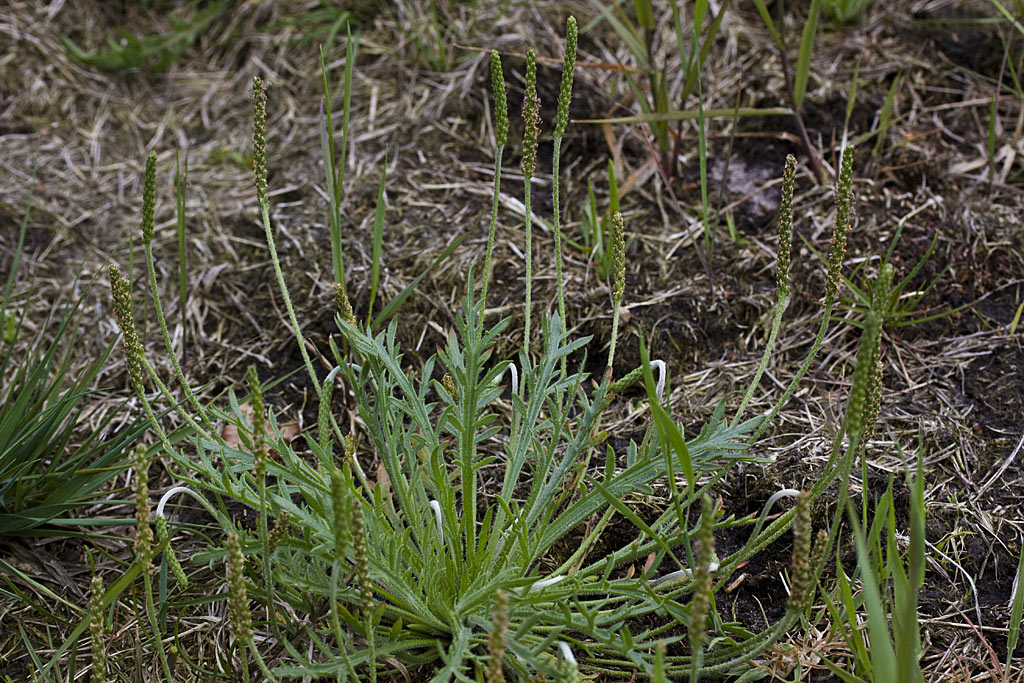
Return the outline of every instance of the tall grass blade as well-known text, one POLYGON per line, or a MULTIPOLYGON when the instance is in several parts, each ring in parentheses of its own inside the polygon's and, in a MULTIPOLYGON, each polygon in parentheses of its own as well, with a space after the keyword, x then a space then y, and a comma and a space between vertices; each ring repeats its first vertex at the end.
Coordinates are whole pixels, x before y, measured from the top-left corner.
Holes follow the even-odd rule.
POLYGON ((872 152, 873 156, 878 156, 881 152, 884 143, 886 138, 886 134, 892 122, 892 110, 899 83, 901 79, 898 73, 891 84, 879 115, 878 131, 878 135, 872 152))
POLYGON ((1016 575, 1014 581, 1010 615, 1008 624, 1007 651, 1005 667, 1009 672, 1013 654, 1018 643, 1024 610, 1024 588, 1021 584, 1024 573, 1024 544, 1022 544, 1016 575))
POLYGON ((379 184, 374 217, 372 241, 371 270, 371 277, 367 320, 368 324, 373 320, 372 316, 373 306, 376 297, 380 274, 382 253, 383 230, 386 207, 384 198, 387 170, 387 159, 386 154, 379 184))
MULTIPOLYGON (((888 615, 876 577, 871 554, 868 549, 862 528, 854 513, 851 506, 848 510, 849 522, 853 528, 862 583, 862 598, 867 614, 870 644, 869 657, 874 680, 881 681, 899 681, 898 672, 900 668, 898 664, 889 630, 888 615)), ((854 618, 853 614, 848 612, 849 618, 854 618)))
POLYGON ((394 316, 407 299, 421 282, 453 254, 458 247, 462 245, 470 233, 463 233, 452 240, 439 256, 421 273, 417 276, 393 298, 389 302, 373 320, 373 329, 378 329, 394 316))
POLYGON ((812 0, 802 35, 794 77, 794 88, 793 97, 797 111, 801 110, 809 75, 810 63, 815 42, 822 0, 812 0))

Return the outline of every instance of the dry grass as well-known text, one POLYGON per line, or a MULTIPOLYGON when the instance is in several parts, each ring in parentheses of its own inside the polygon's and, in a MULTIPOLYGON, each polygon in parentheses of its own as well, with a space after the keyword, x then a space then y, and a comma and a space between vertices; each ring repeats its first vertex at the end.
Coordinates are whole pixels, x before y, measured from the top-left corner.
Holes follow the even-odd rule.
MULTIPOLYGON (((80 357, 84 363, 116 335, 102 272, 107 263, 142 263, 138 226, 143 158, 154 149, 159 159, 156 253, 173 335, 188 337, 185 370, 194 384, 213 383, 206 395, 241 382, 242 368, 255 360, 265 377, 280 376, 299 365, 263 247, 248 158, 251 132, 248 85, 255 74, 270 81, 269 145, 271 202, 286 274, 311 344, 323 349, 330 328, 328 234, 319 147, 317 46, 287 22, 318 4, 241 2, 165 73, 99 73, 68 58, 57 36, 95 47, 123 23, 144 34, 169 28, 159 12, 95 3, 9 1, 0 12, 0 266, 8 269, 20 216, 34 191, 23 273, 35 288, 18 302, 37 326, 49 302, 84 295, 80 357), (177 310, 172 166, 178 149, 188 158, 189 299, 184 314, 177 310), (68 273, 83 272, 73 292, 68 273)), ((1024 529, 1024 457, 1019 444, 1024 413, 1024 347, 1007 331, 1024 289, 1023 203, 1019 176, 986 177, 984 154, 988 107, 994 91, 990 53, 1001 55, 999 41, 986 32, 916 25, 904 5, 876 1, 860 26, 819 38, 805 115, 826 164, 834 167, 848 84, 858 61, 861 81, 852 123, 856 133, 868 131, 894 76, 903 80, 881 156, 860 152, 857 167, 858 222, 850 243, 849 266, 882 252, 900 217, 931 199, 936 203, 907 224, 895 264, 904 273, 938 232, 940 245, 925 271, 950 267, 924 306, 966 308, 948 319, 888 331, 883 341, 886 396, 869 453, 872 491, 902 471, 896 444, 911 451, 922 434, 927 475, 928 539, 948 557, 934 555, 921 605, 929 680, 996 680, 989 648, 1001 659, 1011 582, 1024 529)), ((403 338, 411 353, 427 356, 450 325, 470 262, 483 260, 492 178, 490 106, 483 46, 504 52, 512 103, 521 99, 521 65, 514 56, 534 44, 542 57, 559 57, 557 31, 569 10, 585 25, 595 12, 590 4, 438 7, 446 45, 446 70, 439 72, 429 2, 411 1, 360 11, 361 43, 355 82, 344 222, 350 287, 357 310, 367 301, 370 234, 376 179, 387 154, 388 198, 383 298, 399 292, 456 233, 471 233, 463 248, 424 284, 404 310, 403 338)), ((609 155, 618 165, 627 230, 633 236, 618 373, 638 364, 634 335, 641 334, 673 371, 672 413, 686 425, 707 416, 722 397, 735 403, 758 361, 771 306, 776 181, 785 153, 800 151, 788 119, 711 124, 712 202, 732 209, 742 240, 732 244, 722 232, 706 269, 700 264, 695 127, 680 128, 685 159, 671 196, 657 180, 641 127, 571 125, 566 140, 562 191, 569 237, 583 213, 588 174, 600 178, 609 155)), ((840 322, 830 332, 822 357, 761 447, 777 459, 770 468, 737 472, 726 489, 737 515, 757 509, 778 484, 804 486, 824 460, 852 371, 855 330, 840 322)), ((731 9, 706 68, 705 107, 776 106, 783 97, 779 61, 753 11, 731 9)), ((603 26, 582 35, 573 116, 586 119, 624 111, 632 100, 613 65, 630 59, 614 34, 603 26)), ((797 241, 794 300, 753 412, 765 410, 812 339, 823 270, 797 241)), ((0 556, 74 605, 84 605, 89 576, 81 541, 57 539, 0 541, 0 556)), ((514 149, 503 190, 491 309, 517 316, 523 297, 520 185, 514 149)), ((68 625, 47 620, 28 602, 0 595, 0 672, 22 681, 27 656, 15 623, 36 643, 59 642, 68 625)), ((579 331, 605 340, 610 324, 609 293, 585 254, 566 247, 566 303, 579 331)), ((185 656, 214 670, 228 653, 222 602, 172 613, 185 656)), ((832 195, 806 172, 799 177, 795 230, 820 250, 827 243, 832 195)), ((109 657, 129 676, 135 667, 151 668, 128 593, 117 607, 109 657)), ((805 680, 824 680, 815 656, 842 656, 821 627, 776 649, 776 671, 802 660, 805 680)), ((1001 95, 1000 169, 1021 170, 1021 101, 1001 95)), ((308 421, 309 388, 298 374, 273 397, 281 419, 308 421)), ((89 416, 97 421, 126 395, 120 359, 109 365, 89 416)), ((536 300, 548 306, 555 299, 550 233, 540 233, 536 300)), ((91 542, 104 550, 98 567, 109 585, 129 558, 130 544, 113 536, 91 542)), ((917 16, 946 16, 987 7, 935 0, 914 5, 917 16)), ((141 336, 162 368, 158 334, 137 287, 141 336)), ((558 80, 541 62, 543 121, 552 122, 558 80)), ((535 213, 547 218, 550 160, 538 170, 535 213)), ((215 542, 198 526, 177 541, 197 551, 215 542)), ((612 425, 628 432, 645 424, 639 403, 612 425)), ((29 597, 77 623, 76 610, 37 592, 29 597)), ((776 575, 747 583, 781 595, 776 575)), ((732 606, 742 615, 753 612, 749 596, 732 606)), ((173 482, 156 474, 154 491, 173 482)), ((503 350, 522 343, 513 331, 503 350)))

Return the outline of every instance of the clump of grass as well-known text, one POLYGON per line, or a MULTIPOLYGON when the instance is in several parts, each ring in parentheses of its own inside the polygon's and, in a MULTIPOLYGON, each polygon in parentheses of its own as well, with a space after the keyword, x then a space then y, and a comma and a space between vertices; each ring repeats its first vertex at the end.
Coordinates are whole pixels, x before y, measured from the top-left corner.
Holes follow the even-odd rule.
MULTIPOLYGON (((95 360, 80 368, 72 367, 72 353, 78 340, 74 331, 82 298, 56 301, 44 320, 30 320, 27 306, 19 305, 34 289, 17 287, 31 207, 31 199, 22 220, 7 278, 0 295, 0 537, 45 534, 56 525, 72 525, 80 507, 110 505, 100 494, 105 485, 129 466, 131 446, 146 429, 145 421, 135 420, 111 435, 114 412, 90 427, 89 434, 82 435, 78 429, 90 393, 95 390, 98 377, 115 345, 110 343, 95 360), (26 332, 34 321, 39 331, 30 336, 26 332)), ((90 522, 95 525, 122 524, 119 519, 96 516, 90 522)))

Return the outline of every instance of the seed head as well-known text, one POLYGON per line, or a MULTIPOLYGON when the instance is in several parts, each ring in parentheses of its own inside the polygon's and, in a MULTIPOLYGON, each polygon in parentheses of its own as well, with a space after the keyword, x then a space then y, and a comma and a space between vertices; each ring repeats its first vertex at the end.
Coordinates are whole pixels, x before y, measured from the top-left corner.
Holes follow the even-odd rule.
POLYGON ((539 134, 539 112, 540 102, 537 92, 536 59, 534 51, 531 47, 527 54, 526 77, 526 84, 522 114, 525 126, 523 144, 522 171, 528 178, 533 176, 536 166, 536 157, 539 134))
POLYGON ((834 303, 838 296, 841 280, 841 271, 846 249, 847 237, 851 227, 852 199, 852 171, 853 153, 852 148, 847 147, 843 151, 841 166, 836 192, 836 215, 828 263, 828 278, 826 288, 826 305, 834 303))
POLYGON ((895 273, 894 268, 891 263, 886 263, 882 267, 876 280, 872 292, 872 300, 871 307, 884 316, 888 313, 889 297, 895 273))
POLYGON ((355 448, 356 442, 354 434, 348 434, 343 441, 343 447, 344 461, 348 462, 355 458, 355 448))
POLYGON ((253 166, 258 198, 261 207, 266 207, 268 203, 267 182, 266 135, 266 108, 267 100, 264 83, 257 77, 253 78, 254 125, 253 166))
POLYGON ((265 406, 257 371, 254 365, 250 365, 247 371, 247 382, 250 394, 252 413, 253 435, 253 468, 257 480, 262 480, 265 475, 266 465, 266 439, 265 406))
POLYGON ((495 133, 497 147, 503 147, 507 142, 509 125, 507 95, 500 57, 497 51, 492 50, 490 56, 490 63, 492 83, 492 89, 495 102, 495 133))
POLYGON ((163 555, 172 573, 179 585, 183 590, 188 588, 188 580, 170 542, 170 538, 167 519, 164 515, 158 514, 156 518, 157 540, 164 546, 163 555))
POLYGON ((809 604, 814 570, 811 561, 811 549, 812 535, 810 513, 810 492, 803 491, 797 498, 796 512, 793 525, 794 541, 790 578, 791 587, 787 610, 793 613, 802 613, 809 604))
POLYGON ((150 509, 148 487, 148 463, 145 447, 141 445, 136 448, 134 456, 135 476, 136 516, 137 534, 134 545, 137 561, 143 565, 143 570, 147 571, 152 558, 153 532, 149 524, 150 516, 150 509))
POLYGON ((327 462, 333 463, 333 445, 330 428, 331 424, 331 415, 332 397, 334 384, 333 377, 325 380, 320 389, 318 413, 318 434, 321 448, 324 452, 324 457, 327 462))
POLYGON ((268 545, 268 551, 272 554, 288 536, 290 524, 290 512, 286 510, 282 510, 278 516, 275 525, 269 532, 268 545))
POLYGON ((331 471, 331 484, 332 506, 335 547, 335 552, 338 557, 343 557, 346 549, 352 541, 352 533, 350 528, 352 515, 349 497, 346 493, 346 487, 343 474, 338 468, 333 467, 331 471))
MULTIPOLYGON (((822 562, 829 539, 829 534, 827 530, 820 528, 815 537, 813 548, 811 553, 810 564, 812 571, 812 581, 817 581, 817 573, 822 562)), ((810 587, 813 589, 813 585, 810 587)))
POLYGON ((229 533, 226 540, 227 550, 228 600, 228 615, 236 637, 240 641, 248 643, 253 638, 252 621, 244 576, 244 558, 242 553, 238 536, 233 533, 229 533))
POLYGON ((617 211, 612 215, 611 226, 611 241, 614 278, 613 289, 613 299, 616 304, 620 303, 624 295, 625 281, 625 245, 623 216, 617 211))
POLYGON ((777 259, 777 294, 780 301, 788 296, 790 287, 790 272, 792 241, 793 200, 797 162, 793 155, 787 155, 784 171, 779 213, 779 243, 777 259))
POLYGON ((352 507, 351 526, 355 555, 355 571, 356 583, 360 593, 360 608, 364 616, 368 616, 372 613, 373 603, 373 591, 369 568, 363 514, 361 505, 356 501, 352 507))
POLYGON ((701 502, 701 523, 697 533, 697 542, 695 550, 697 564, 693 574, 693 591, 690 606, 689 640, 693 651, 700 650, 704 641, 712 591, 712 580, 710 566, 714 553, 713 520, 713 505, 709 496, 703 495, 701 502))
POLYGON ((105 683, 107 663, 106 650, 106 643, 107 631, 105 621, 103 605, 104 586, 101 578, 94 574, 91 579, 90 596, 87 615, 89 626, 92 661, 92 672, 91 679, 92 683, 105 683))
POLYGON ((343 285, 335 282, 334 286, 335 304, 343 320, 354 327, 356 325, 356 321, 353 310, 345 289, 343 285))
POLYGON ((142 397, 144 392, 143 375, 143 349, 135 327, 129 281, 123 276, 115 265, 111 264, 109 270, 111 292, 116 319, 122 332, 122 342, 125 352, 127 369, 131 386, 138 396, 142 397))
POLYGON ((564 135, 569 117, 569 111, 577 49, 578 32, 576 19, 572 16, 567 18, 566 32, 566 46, 561 84, 557 107, 556 124, 554 138, 561 139, 564 135))
POLYGON ((868 312, 866 323, 861 338, 846 417, 847 433, 851 436, 862 433, 865 426, 865 416, 867 399, 873 372, 877 366, 877 358, 880 335, 881 316, 874 310, 868 312))
POLYGON ((143 186, 143 197, 142 222, 141 226, 144 244, 150 244, 154 236, 155 214, 156 153, 151 152, 146 161, 143 186))
POLYGON ((500 589, 495 594, 494 610, 492 614, 492 628, 488 638, 488 665, 486 675, 486 683, 505 683, 503 666, 508 628, 508 595, 500 589))
POLYGON ((880 345, 877 345, 875 357, 873 361, 868 384, 868 389, 864 414, 864 435, 861 442, 861 448, 873 436, 876 423, 880 412, 882 390, 882 369, 880 345))

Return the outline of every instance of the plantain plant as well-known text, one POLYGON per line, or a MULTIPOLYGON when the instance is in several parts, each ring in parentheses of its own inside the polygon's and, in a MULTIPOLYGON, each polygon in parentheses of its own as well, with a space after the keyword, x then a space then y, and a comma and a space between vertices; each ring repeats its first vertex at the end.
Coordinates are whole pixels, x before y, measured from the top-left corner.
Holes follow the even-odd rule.
MULTIPOLYGON (((650 359, 641 342, 641 366, 617 379, 613 372, 619 314, 625 293, 625 224, 620 212, 610 217, 613 324, 605 373, 595 378, 582 369, 593 338, 571 338, 561 311, 540 318, 539 343, 531 352, 528 302, 522 349, 514 358, 493 358, 495 341, 510 330, 512 319, 488 321, 483 316, 490 262, 484 263, 480 296, 470 267, 462 307, 442 349, 415 369, 404 361, 396 322, 356 316, 343 283, 335 282, 338 340, 330 339, 331 370, 319 374, 310 359, 275 246, 267 189, 266 93, 255 79, 254 182, 268 248, 288 318, 320 400, 317 427, 305 436, 305 450, 285 439, 273 413, 262 404, 260 382, 250 373, 248 400, 231 395, 228 409, 203 406, 186 390, 192 408, 179 410, 191 437, 192 453, 176 447, 161 428, 143 385, 151 380, 165 399, 177 403, 145 357, 135 330, 127 281, 111 270, 132 383, 177 478, 187 486, 170 489, 158 507, 159 542, 139 554, 145 566, 161 551, 170 560, 170 534, 160 512, 167 497, 185 492, 197 498, 224 532, 225 546, 194 555, 193 562, 224 561, 238 665, 246 678, 253 659, 266 680, 309 676, 371 681, 394 664, 433 669, 432 680, 527 680, 537 674, 575 681, 584 673, 601 677, 687 675, 691 678, 740 672, 802 619, 839 525, 813 545, 809 506, 835 479, 847 477, 863 425, 864 381, 855 381, 849 412, 823 475, 795 506, 766 523, 769 506, 792 489, 773 497, 759 518, 738 518, 713 504, 713 488, 739 462, 762 462, 750 447, 770 416, 743 417, 746 399, 730 421, 723 402, 689 439, 664 403, 670 380, 664 361, 650 359), (714 595, 744 563, 793 527, 796 536, 790 598, 784 617, 758 634, 719 614, 714 595), (641 438, 615 447, 602 425, 613 402, 636 385, 647 395, 652 421, 641 438), (652 495, 655 486, 668 488, 664 510, 652 520, 641 518, 624 500, 652 495), (332 397, 340 386, 358 413, 359 430, 345 434, 337 423, 332 397), (715 535, 734 527, 750 528, 747 543, 728 553, 716 554, 715 535), (213 426, 223 420, 238 426, 242 443, 227 442, 213 426), (234 517, 238 504, 256 510, 256 528, 242 527, 234 517), (634 528, 625 541, 608 530, 615 520, 634 528), (271 630, 276 647, 261 646, 256 631, 271 630)), ((834 301, 849 221, 851 155, 845 153, 823 328, 834 301)), ((498 160, 507 137, 507 108, 500 59, 492 55, 498 160)), ((789 286, 790 240, 786 231, 779 248, 779 307, 771 338, 776 335, 789 286)), ((139 536, 148 536, 149 507, 139 502, 139 536)), ((791 206, 795 161, 788 164, 784 206, 791 206)), ((864 348, 877 344, 878 325, 866 327, 864 348)), ((535 99, 527 95, 527 121, 536 125, 535 99)), ((820 336, 798 373, 805 373, 820 345, 820 336)))

